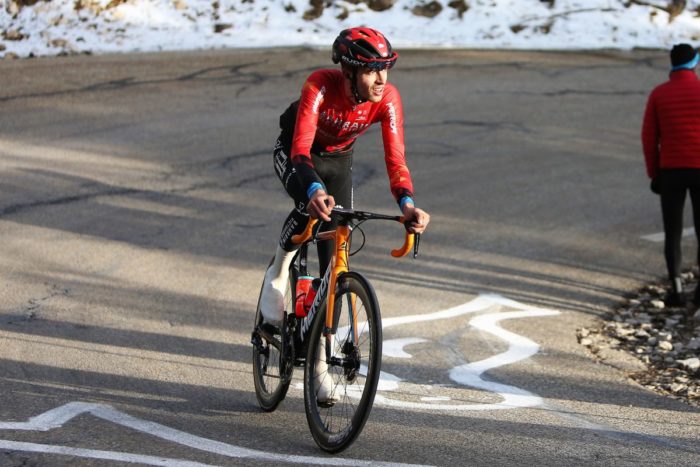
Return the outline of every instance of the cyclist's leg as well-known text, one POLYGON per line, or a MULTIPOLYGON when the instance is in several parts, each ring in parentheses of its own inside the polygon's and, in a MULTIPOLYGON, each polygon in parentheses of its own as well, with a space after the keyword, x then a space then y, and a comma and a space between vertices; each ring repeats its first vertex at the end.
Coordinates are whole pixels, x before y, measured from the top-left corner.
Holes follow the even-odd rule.
POLYGON ((276 332, 274 327, 266 326, 264 317, 262 316, 260 298, 256 310, 255 327, 250 339, 253 346, 253 375, 256 397, 261 408, 266 411, 274 411, 285 397, 291 381, 293 356, 289 352, 288 340, 284 333, 284 329, 280 327, 279 332, 276 332))
MULTIPOLYGON (((340 205, 346 208, 353 208, 352 169, 352 150, 346 152, 327 155, 320 155, 312 154, 312 158, 317 172, 325 184, 328 193, 334 197, 336 205, 340 205)), ((333 254, 333 241, 324 241, 317 244, 320 274, 323 275, 328 265, 333 254)), ((323 229, 332 229, 336 227, 337 222, 335 220, 330 224, 324 223, 323 229)))
MULTIPOLYGON (((348 208, 352 208, 352 175, 351 171, 352 161, 352 151, 325 156, 312 155, 314 164, 329 193, 334 197, 336 204, 348 208)), ((337 400, 333 390, 333 383, 328 371, 328 367, 325 357, 325 338, 321 337, 315 369, 315 383, 318 388, 317 399, 319 403, 332 404, 337 400)), ((332 241, 324 241, 317 244, 320 273, 322 276, 330 262, 334 246, 332 241)), ((337 221, 332 221, 330 225, 324 224, 324 228, 335 228, 337 221)))
POLYGON ((283 142, 289 139, 281 135, 278 139, 273 152, 273 158, 275 171, 286 190, 295 203, 295 207, 290 213, 284 223, 273 262, 266 272, 261 297, 261 311, 266 321, 275 324, 279 323, 283 319, 284 307, 284 294, 287 284, 289 267, 299 247, 291 243, 292 236, 301 233, 309 220, 306 211, 306 194, 296 174, 289 156, 289 145, 283 142))
POLYGON ((322 336, 319 341, 319 346, 316 360, 314 376, 314 387, 318 388, 316 395, 318 403, 331 405, 336 402, 338 398, 334 391, 333 379, 328 370, 328 365, 326 359, 326 338, 322 336))

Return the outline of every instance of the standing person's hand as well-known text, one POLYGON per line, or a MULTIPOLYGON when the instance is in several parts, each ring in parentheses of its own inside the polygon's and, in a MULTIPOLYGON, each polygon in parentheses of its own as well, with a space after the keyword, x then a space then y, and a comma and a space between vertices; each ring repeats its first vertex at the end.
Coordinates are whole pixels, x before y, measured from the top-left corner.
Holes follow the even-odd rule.
POLYGON ((411 222, 408 230, 413 233, 422 233, 425 231, 430 220, 429 214, 423 210, 410 204, 406 204, 403 209, 403 214, 406 220, 411 222))
POLYGON ((331 211, 335 204, 333 196, 329 195, 322 189, 318 189, 313 194, 307 206, 307 210, 311 217, 316 219, 320 219, 327 222, 331 221, 330 217, 331 211))

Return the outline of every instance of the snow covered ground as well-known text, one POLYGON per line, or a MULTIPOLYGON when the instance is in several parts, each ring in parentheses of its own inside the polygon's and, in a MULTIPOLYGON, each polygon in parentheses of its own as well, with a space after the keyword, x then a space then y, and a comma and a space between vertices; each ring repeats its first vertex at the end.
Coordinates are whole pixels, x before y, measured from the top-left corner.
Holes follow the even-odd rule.
POLYGON ((0 0, 0 56, 26 57, 76 53, 101 53, 304 45, 328 47, 339 30, 347 27, 365 25, 382 30, 397 48, 430 47, 520 49, 668 48, 675 42, 700 42, 700 0, 351 0, 345 1, 307 0, 0 0), (379 3, 391 7, 382 11, 373 11, 379 3))

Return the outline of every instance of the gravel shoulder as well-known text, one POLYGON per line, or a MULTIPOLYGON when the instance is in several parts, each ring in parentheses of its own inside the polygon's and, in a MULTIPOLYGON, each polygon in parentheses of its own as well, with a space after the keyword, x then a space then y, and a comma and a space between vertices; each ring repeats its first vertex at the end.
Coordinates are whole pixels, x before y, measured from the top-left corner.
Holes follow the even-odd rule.
POLYGON ((629 378, 641 385, 657 393, 686 402, 691 406, 700 407, 700 309, 692 303, 693 294, 698 284, 698 269, 683 272, 683 296, 686 306, 682 307, 666 306, 668 283, 661 279, 649 284, 623 298, 614 308, 604 315, 596 327, 577 329, 577 337, 580 344, 585 346, 595 359, 602 363, 608 364, 626 372, 629 378))

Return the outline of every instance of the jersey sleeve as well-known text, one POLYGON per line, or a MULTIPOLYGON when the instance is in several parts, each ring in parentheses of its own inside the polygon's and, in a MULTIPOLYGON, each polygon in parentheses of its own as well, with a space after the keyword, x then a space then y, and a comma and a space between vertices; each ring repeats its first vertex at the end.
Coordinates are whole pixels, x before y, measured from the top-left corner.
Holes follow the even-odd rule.
POLYGON ((641 138, 647 173, 650 178, 654 178, 658 175, 659 167, 659 132, 657 114, 655 102, 655 93, 653 92, 648 98, 643 121, 641 138))
POLYGON ((413 185, 410 173, 405 160, 405 150, 403 120, 403 111, 401 99, 397 89, 392 87, 383 102, 381 125, 386 167, 392 194, 398 203, 406 196, 413 197, 413 185))
POLYGON ((303 86, 299 102, 291 151, 291 158, 301 182, 305 189, 316 183, 322 185, 320 178, 315 171, 311 156, 311 150, 318 126, 318 110, 325 96, 326 88, 320 81, 320 76, 315 72, 307 80, 303 86))
POLYGON ((318 111, 321 104, 325 96, 326 88, 320 81, 318 74, 314 73, 307 80, 303 86, 297 114, 291 156, 294 163, 306 163, 313 166, 310 154, 317 129, 319 116, 318 111))

